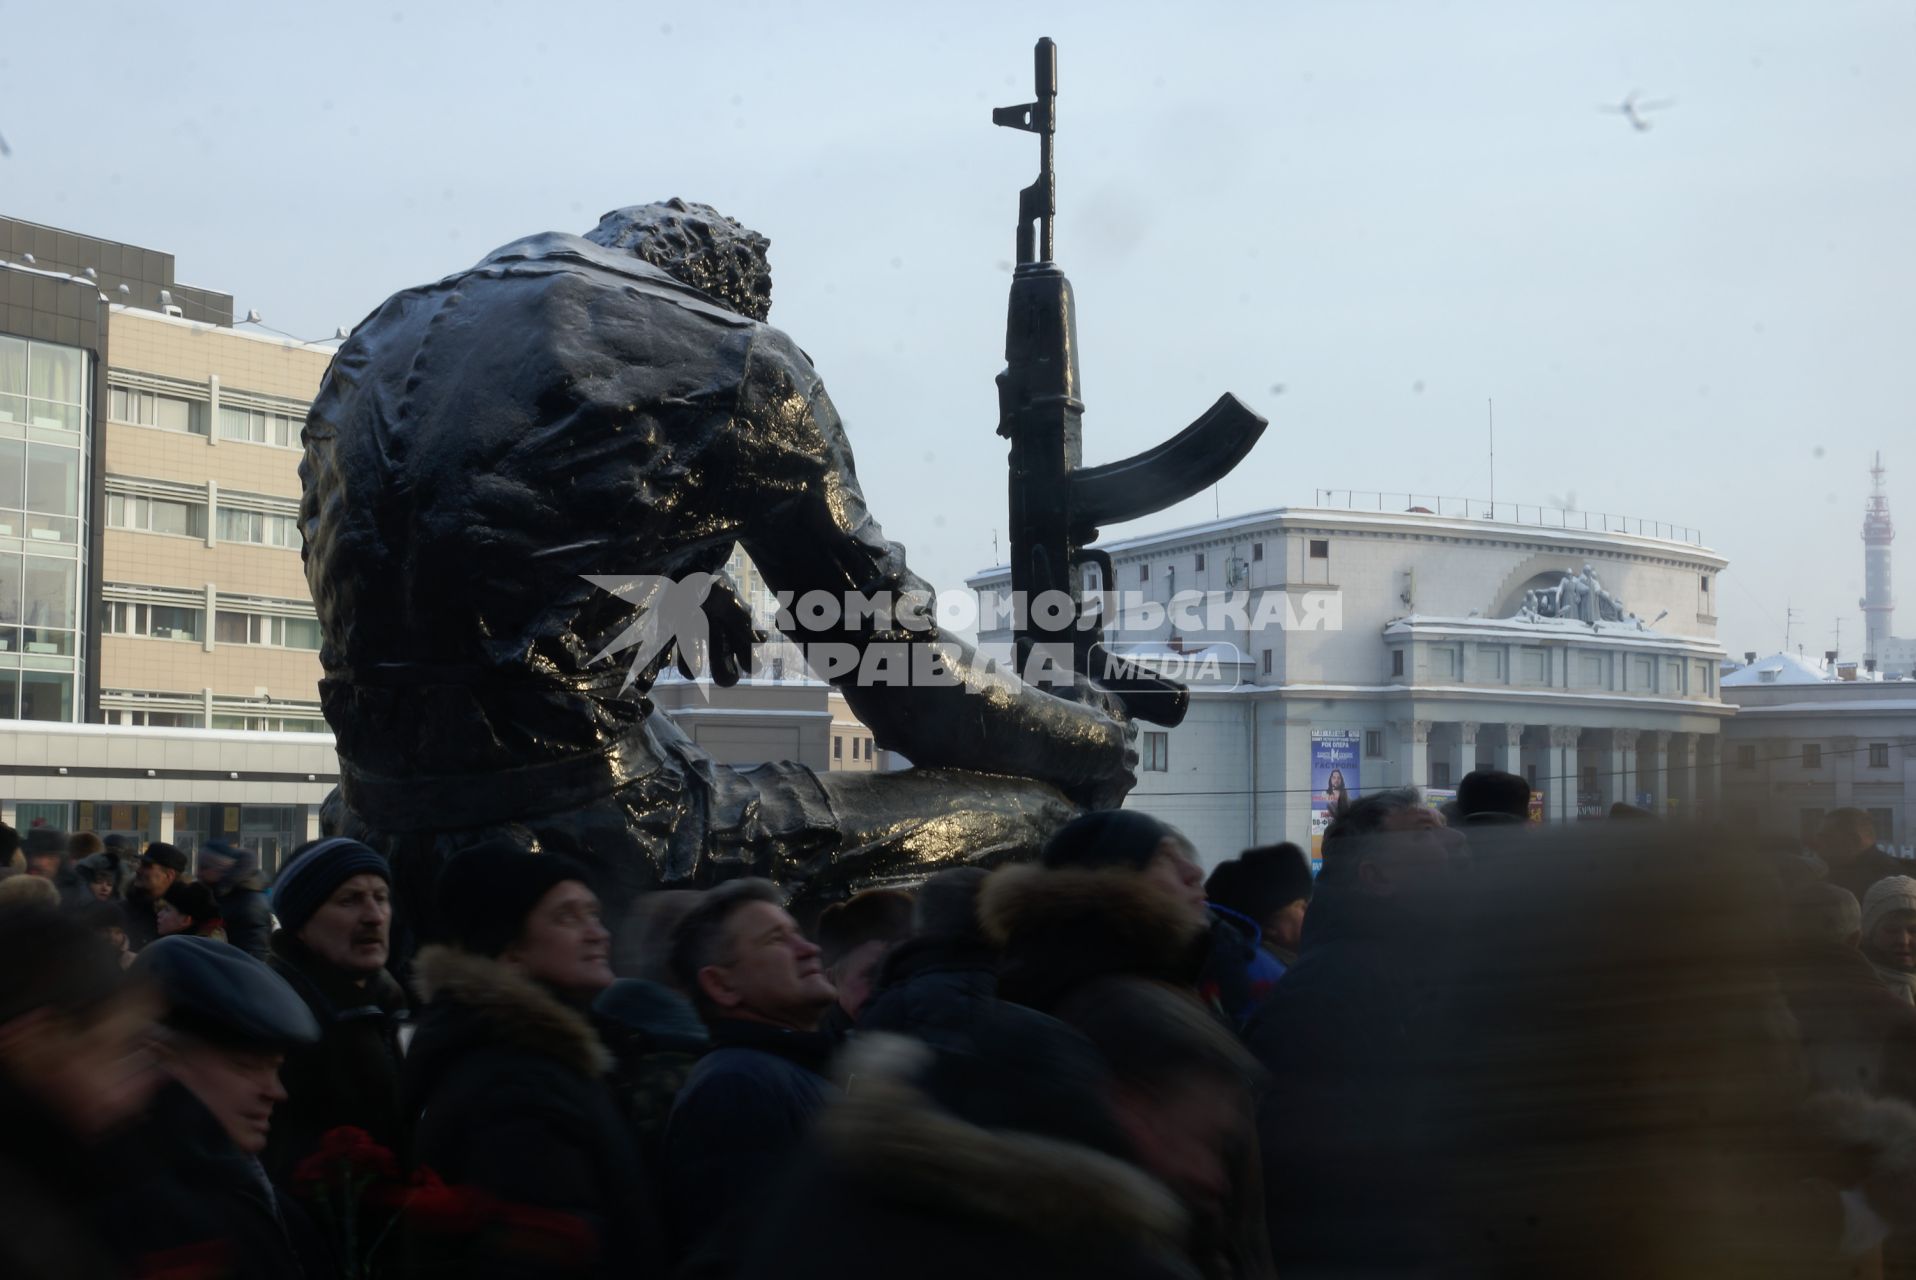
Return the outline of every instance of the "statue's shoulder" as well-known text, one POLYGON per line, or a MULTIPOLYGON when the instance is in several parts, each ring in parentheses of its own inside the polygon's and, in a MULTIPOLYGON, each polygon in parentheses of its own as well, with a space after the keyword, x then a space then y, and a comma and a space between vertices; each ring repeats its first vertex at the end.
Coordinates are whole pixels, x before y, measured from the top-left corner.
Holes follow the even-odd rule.
POLYGON ((643 305, 650 302, 671 304, 727 327, 756 327, 760 323, 728 310, 697 289, 678 280, 656 266, 628 252, 605 247, 579 236, 561 232, 546 232, 524 237, 494 250, 458 277, 462 282, 490 278, 522 280, 533 276, 565 281, 567 287, 600 288, 643 305))

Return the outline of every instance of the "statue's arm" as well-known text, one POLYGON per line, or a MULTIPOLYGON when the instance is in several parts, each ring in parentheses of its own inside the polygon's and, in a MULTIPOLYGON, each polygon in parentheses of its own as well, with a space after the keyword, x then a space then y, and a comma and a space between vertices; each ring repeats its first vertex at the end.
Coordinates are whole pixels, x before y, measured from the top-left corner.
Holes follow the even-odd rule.
MULTIPOLYGON (((891 602, 877 617, 840 609, 837 621, 808 626, 802 610, 795 611, 793 639, 808 647, 830 645, 838 658, 859 653, 860 665, 832 680, 883 746, 900 751, 918 765, 960 767, 1048 780, 1087 804, 1116 804, 1131 785, 1133 753, 1125 725, 1091 706, 1053 696, 1021 682, 1012 671, 988 668, 970 644, 937 628, 929 605, 934 589, 907 566, 903 547, 888 541, 866 506, 842 423, 810 364, 795 348, 783 351, 755 352, 737 424, 742 463, 760 471, 763 479, 746 489, 754 510, 739 514, 740 541, 773 589, 799 597, 819 591, 842 603, 848 592, 891 602), (871 684, 883 666, 892 680, 871 684)), ((818 670, 824 650, 813 648, 812 666, 818 670)))

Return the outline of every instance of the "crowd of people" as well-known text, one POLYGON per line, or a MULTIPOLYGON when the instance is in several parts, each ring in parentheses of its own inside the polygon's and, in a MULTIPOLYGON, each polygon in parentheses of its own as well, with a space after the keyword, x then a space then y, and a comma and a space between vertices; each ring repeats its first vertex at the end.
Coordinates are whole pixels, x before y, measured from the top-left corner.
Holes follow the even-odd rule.
POLYGON ((1829 814, 1812 846, 1622 815, 1561 830, 1529 825, 1524 780, 1481 771, 1464 779, 1448 820, 1408 789, 1351 799, 1323 837, 1320 871, 1295 844, 1255 847, 1212 866, 1177 829, 1135 809, 1089 812, 1059 830, 1034 864, 946 869, 913 886, 870 889, 814 913, 771 882, 747 878, 606 905, 580 865, 501 836, 467 846, 444 865, 418 952, 397 953, 391 869, 379 850, 336 835, 298 848, 266 888, 247 850, 0 829, 0 1276, 15 1277, 831 1277, 1322 1277, 1527 1275, 1841 1277, 1916 1274, 1916 882, 1854 809, 1829 814))

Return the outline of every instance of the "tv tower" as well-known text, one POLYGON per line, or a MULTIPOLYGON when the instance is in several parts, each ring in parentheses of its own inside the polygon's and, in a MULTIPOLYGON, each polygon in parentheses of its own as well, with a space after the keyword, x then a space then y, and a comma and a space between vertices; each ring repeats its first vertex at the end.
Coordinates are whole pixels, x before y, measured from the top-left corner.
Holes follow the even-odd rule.
POLYGON ((1873 483, 1867 504, 1862 534, 1865 547, 1865 595, 1859 602, 1865 619, 1864 659, 1881 661, 1883 645, 1892 635, 1891 620, 1894 606, 1891 589, 1891 547, 1894 531, 1883 480, 1885 472, 1879 451, 1870 472, 1873 483))

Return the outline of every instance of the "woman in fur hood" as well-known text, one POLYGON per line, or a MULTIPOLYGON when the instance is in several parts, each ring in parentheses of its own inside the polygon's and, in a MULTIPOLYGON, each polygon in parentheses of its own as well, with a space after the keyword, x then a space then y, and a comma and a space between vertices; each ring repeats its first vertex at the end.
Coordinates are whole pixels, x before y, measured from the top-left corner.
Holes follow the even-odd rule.
POLYGON ((1005 868, 991 875, 980 895, 979 916, 988 940, 1001 951, 999 997, 1052 1013, 1084 983, 1112 976, 1140 977, 1190 989, 1234 1027, 1252 1002, 1248 970, 1256 942, 1241 925, 1208 909, 1203 875, 1190 842, 1172 827, 1151 816, 1130 809, 1087 813, 1067 824, 1047 843, 1038 865, 1005 868))
POLYGON ((426 947, 418 956, 414 976, 426 1008, 402 1071, 402 1102, 414 1125, 414 1159, 464 1195, 478 1228, 448 1241, 456 1255, 429 1259, 443 1274, 469 1276, 626 1276, 657 1271, 660 1252, 636 1141, 607 1077, 612 1060, 588 1018, 589 1001, 612 983, 610 937, 582 870, 563 857, 528 853, 498 842, 457 853, 441 874, 436 919, 450 943, 426 947))
POLYGON ((762 1213, 742 1274, 793 1280, 974 1280, 1242 1280, 1269 1275, 1267 1259, 1236 1257, 1216 1229, 1229 1188, 1226 1153, 1233 1133, 1248 1127, 1254 1066, 1226 1030, 1181 991, 1132 978, 1089 984, 1071 1000, 1076 1027, 1017 1005, 997 1004, 980 1011, 967 1045, 941 1049, 885 1032, 860 1036, 841 1063, 847 1094, 823 1114, 806 1156, 762 1213))

